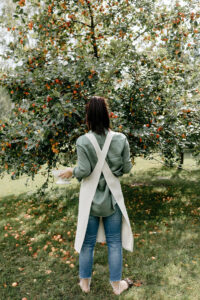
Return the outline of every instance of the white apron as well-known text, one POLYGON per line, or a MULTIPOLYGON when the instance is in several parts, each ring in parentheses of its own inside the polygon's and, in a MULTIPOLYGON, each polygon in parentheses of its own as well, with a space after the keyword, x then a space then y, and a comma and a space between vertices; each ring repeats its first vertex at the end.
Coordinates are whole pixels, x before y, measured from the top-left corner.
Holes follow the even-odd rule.
MULTIPOLYGON (((109 188, 121 210, 122 214, 122 247, 129 251, 133 251, 133 246, 134 242, 133 235, 124 201, 124 199, 119 179, 115 176, 114 176, 105 160, 114 132, 109 130, 107 134, 105 142, 102 151, 95 137, 92 133, 87 133, 86 135, 94 147, 97 155, 98 161, 94 169, 91 174, 87 177, 82 179, 79 197, 79 201, 78 218, 76 234, 75 239, 75 243, 74 247, 76 251, 80 253, 82 245, 84 241, 86 231, 90 212, 91 205, 98 185, 101 173, 102 171, 109 188)), ((106 242, 106 239, 102 217, 100 217, 99 227, 98 229, 96 242, 106 242)))

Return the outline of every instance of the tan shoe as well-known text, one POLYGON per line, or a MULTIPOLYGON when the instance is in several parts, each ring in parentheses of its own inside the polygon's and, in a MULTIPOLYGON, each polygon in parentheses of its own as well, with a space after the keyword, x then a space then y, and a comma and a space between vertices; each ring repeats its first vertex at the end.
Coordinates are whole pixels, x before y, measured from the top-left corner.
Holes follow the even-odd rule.
POLYGON ((119 282, 110 282, 113 288, 113 290, 114 294, 119 295, 124 291, 128 289, 132 286, 133 286, 133 281, 128 278, 126 278, 126 279, 118 281, 119 282))
POLYGON ((91 278, 81 278, 79 284, 79 285, 83 292, 88 293, 90 292, 90 288, 91 278))

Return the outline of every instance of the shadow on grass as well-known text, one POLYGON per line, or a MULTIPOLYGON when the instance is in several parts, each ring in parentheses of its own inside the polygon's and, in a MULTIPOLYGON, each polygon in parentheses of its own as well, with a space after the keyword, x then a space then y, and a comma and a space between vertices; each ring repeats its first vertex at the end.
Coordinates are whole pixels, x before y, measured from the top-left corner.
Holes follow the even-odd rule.
POLYGON ((186 173, 182 173, 182 178, 180 177, 171 179, 171 173, 165 174, 165 177, 160 176, 160 172, 167 169, 164 168, 160 170, 155 169, 155 170, 139 176, 128 178, 127 183, 123 183, 122 185, 125 201, 131 217, 134 223, 139 223, 144 220, 149 220, 153 219, 158 221, 163 219, 163 217, 176 216, 190 216, 195 215, 195 210, 199 209, 200 191, 200 174, 199 170, 190 171, 190 176, 186 173))
MULTIPOLYGON (((22 194, 16 197, 12 196, 2 198, 0 202, 0 253, 0 294, 3 299, 20 299, 24 297, 28 299, 86 299, 115 299, 109 284, 109 274, 107 258, 107 247, 98 243, 95 248, 94 263, 91 290, 89 296, 82 295, 78 286, 78 255, 73 248, 77 220, 78 206, 79 185, 73 185, 66 188, 57 188, 40 197, 35 194, 22 194), (17 282, 17 286, 13 287, 12 282, 17 282)), ((196 293, 200 294, 198 283, 199 266, 197 262, 200 258, 199 249, 200 243, 198 222, 200 215, 199 201, 200 189, 200 176, 199 171, 192 171, 189 178, 185 172, 178 178, 170 180, 171 172, 165 169, 161 169, 152 172, 138 174, 123 179, 122 187, 128 212, 135 237, 135 252, 124 251, 123 264, 123 277, 130 277, 135 279, 135 286, 119 298, 121 299, 195 299, 196 293), (175 295, 183 295, 178 298, 175 295)))

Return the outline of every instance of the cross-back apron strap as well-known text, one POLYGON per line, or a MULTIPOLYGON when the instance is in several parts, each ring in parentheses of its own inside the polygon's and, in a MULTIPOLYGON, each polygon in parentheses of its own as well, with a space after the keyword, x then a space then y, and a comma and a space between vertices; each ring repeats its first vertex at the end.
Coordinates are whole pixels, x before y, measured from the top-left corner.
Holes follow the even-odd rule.
POLYGON ((106 139, 104 143, 103 149, 101 150, 95 136, 91 133, 86 134, 86 135, 89 139, 93 145, 96 152, 96 153, 98 160, 97 165, 98 163, 98 169, 101 170, 102 170, 105 160, 113 135, 111 130, 107 134, 106 139))
MULTIPOLYGON (((92 133, 86 134, 88 138, 91 142, 95 150, 97 155, 98 161, 94 169, 91 174, 87 177, 82 179, 79 198, 79 204, 78 219, 76 235, 75 242, 75 247, 76 251, 80 252, 84 239, 87 227, 91 204, 98 184, 101 172, 104 174, 106 181, 120 208, 123 214, 122 231, 122 241, 123 247, 127 249, 132 251, 133 245, 133 238, 129 220, 124 202, 123 195, 121 190, 121 186, 118 178, 113 175, 105 159, 112 139, 113 133, 114 132, 110 131, 108 133, 102 150, 101 150, 95 137, 92 133)), ((105 238, 105 233, 103 233, 103 222, 99 222, 102 226, 99 226, 100 230, 98 230, 99 236, 105 238)))

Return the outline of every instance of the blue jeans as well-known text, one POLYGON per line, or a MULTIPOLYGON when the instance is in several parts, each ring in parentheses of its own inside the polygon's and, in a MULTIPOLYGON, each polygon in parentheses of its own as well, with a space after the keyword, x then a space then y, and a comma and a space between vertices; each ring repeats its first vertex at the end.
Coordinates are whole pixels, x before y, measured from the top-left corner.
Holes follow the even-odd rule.
MULTIPOLYGON (((103 220, 104 227, 108 249, 108 258, 110 277, 110 281, 117 281, 121 280, 122 270, 122 246, 121 235, 122 215, 121 211, 117 203, 116 205, 116 211, 110 216, 102 218, 103 220)), ((79 259, 79 278, 91 278, 94 252, 94 248, 96 241, 97 234, 99 223, 100 217, 90 215, 89 218, 85 238, 80 252, 79 259)))

